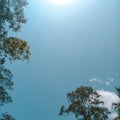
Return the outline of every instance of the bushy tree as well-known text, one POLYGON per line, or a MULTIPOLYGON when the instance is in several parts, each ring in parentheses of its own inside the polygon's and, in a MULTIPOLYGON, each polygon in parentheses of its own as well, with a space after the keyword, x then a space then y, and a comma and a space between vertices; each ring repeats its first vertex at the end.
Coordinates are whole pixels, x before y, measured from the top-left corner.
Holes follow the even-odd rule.
POLYGON ((27 1, 25 0, 0 0, 0 59, 1 63, 3 63, 5 62, 5 58, 9 58, 9 60, 18 60, 22 59, 23 60, 28 59, 30 54, 29 49, 29 45, 28 47, 27 42, 16 37, 12 37, 8 35, 10 31, 10 30, 14 32, 15 32, 19 31, 22 25, 22 24, 26 23, 26 18, 24 16, 24 8, 27 4, 27 1))
POLYGON ((10 29, 11 29, 11 30, 16 32, 16 31, 20 30, 22 24, 27 22, 26 21, 26 20, 24 16, 24 8, 27 4, 27 1, 25 0, 0 0, 0 38, 3 38, 7 36, 10 29))
POLYGON ((62 115, 66 113, 66 114, 70 114, 70 113, 74 114, 77 119, 80 120, 106 120, 108 119, 108 115, 110 114, 109 110, 107 108, 103 107, 104 102, 100 100, 100 95, 94 90, 90 87, 84 86, 82 86, 76 89, 76 90, 71 92, 67 94, 67 96, 69 103, 69 105, 66 109, 63 105, 61 108, 59 115, 62 115))
MULTIPOLYGON (((13 88, 12 89, 13 84, 12 79, 13 75, 12 75, 11 71, 5 68, 5 64, 6 60, 9 60, 11 62, 15 60, 28 60, 30 55, 29 47, 26 41, 21 39, 17 37, 10 36, 10 31, 15 32, 19 31, 21 29, 22 25, 22 24, 26 23, 26 19, 24 16, 24 8, 27 4, 27 1, 25 0, 0 0, 0 105, 4 105, 6 103, 12 102, 12 99, 8 93, 8 90, 12 90, 13 88)), ((0 120, 14 120, 14 118, 10 115, 7 113, 3 114, 2 113, 2 118, 0 118, 0 120)))

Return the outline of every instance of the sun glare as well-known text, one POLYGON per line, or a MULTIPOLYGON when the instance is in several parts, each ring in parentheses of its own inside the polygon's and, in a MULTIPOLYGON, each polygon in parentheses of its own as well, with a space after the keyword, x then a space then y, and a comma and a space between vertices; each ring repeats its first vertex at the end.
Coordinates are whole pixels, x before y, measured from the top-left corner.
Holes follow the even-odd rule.
POLYGON ((75 0, 48 0, 49 3, 54 5, 61 6, 65 6, 69 4, 71 4, 75 2, 75 0))

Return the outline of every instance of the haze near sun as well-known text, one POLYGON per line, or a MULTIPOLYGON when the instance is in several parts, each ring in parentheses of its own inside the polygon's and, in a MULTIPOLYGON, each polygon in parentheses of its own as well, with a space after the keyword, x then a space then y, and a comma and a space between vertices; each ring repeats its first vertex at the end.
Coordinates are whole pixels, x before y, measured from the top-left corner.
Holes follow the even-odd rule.
POLYGON ((73 3, 77 0, 48 0, 48 3, 51 4, 59 6, 65 6, 73 3))

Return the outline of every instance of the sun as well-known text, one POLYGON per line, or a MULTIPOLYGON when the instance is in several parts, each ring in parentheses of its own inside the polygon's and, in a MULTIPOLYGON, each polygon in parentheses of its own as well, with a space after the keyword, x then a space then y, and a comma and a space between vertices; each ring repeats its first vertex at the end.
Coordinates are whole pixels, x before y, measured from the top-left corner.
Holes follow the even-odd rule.
POLYGON ((48 0, 49 3, 54 5, 61 6, 65 6, 71 4, 75 2, 75 0, 48 0))

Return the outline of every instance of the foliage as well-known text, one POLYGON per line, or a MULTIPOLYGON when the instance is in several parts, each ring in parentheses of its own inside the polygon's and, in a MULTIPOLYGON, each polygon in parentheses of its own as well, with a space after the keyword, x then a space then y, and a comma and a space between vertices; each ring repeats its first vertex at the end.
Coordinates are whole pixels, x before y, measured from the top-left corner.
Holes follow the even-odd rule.
POLYGON ((64 109, 66 108, 63 106, 61 108, 59 115, 63 115, 64 113, 68 114, 70 113, 74 114, 77 119, 80 120, 107 120, 108 118, 108 114, 110 114, 109 110, 107 108, 103 107, 102 108, 103 101, 100 100, 100 95, 90 87, 84 86, 82 86, 76 89, 76 90, 71 92, 67 94, 67 97, 69 101, 69 105, 68 108, 64 109))
MULTIPOLYGON (((29 47, 26 41, 24 40, 19 39, 21 38, 13 37, 9 36, 10 30, 14 32, 16 32, 20 30, 22 26, 22 24, 26 23, 26 19, 24 16, 24 8, 27 4, 27 1, 25 0, 0 0, 0 105, 2 105, 6 103, 12 102, 12 100, 9 94, 8 95, 8 90, 12 90, 13 82, 11 81, 13 76, 11 72, 12 71, 10 71, 4 67, 4 65, 7 59, 11 62, 15 60, 28 60, 30 55, 29 47)), ((12 116, 6 113, 4 114, 2 114, 2 118, 0 118, 0 120, 15 120, 12 116)))
POLYGON ((11 72, 2 65, 0 65, 0 105, 4 105, 2 104, 12 102, 12 100, 8 93, 7 92, 8 89, 12 90, 13 82, 11 80, 13 76, 11 72))
POLYGON ((24 60, 29 59, 30 54, 29 47, 27 44, 27 42, 18 38, 14 37, 8 37, 8 33, 10 29, 11 30, 15 32, 20 30, 21 27, 23 23, 26 23, 26 20, 24 16, 24 8, 27 4, 27 1, 25 0, 0 0, 0 63, 3 64, 4 64, 5 60, 5 58, 8 58, 10 61, 15 60, 24 60))
POLYGON ((10 70, 6 69, 3 65, 0 65, 0 86, 1 86, 5 89, 13 89, 12 86, 13 86, 13 82, 11 80, 13 76, 10 70))
POLYGON ((1 56, 3 56, 3 58, 6 58, 7 57, 10 61, 15 60, 24 60, 29 59, 30 54, 29 47, 27 44, 27 42, 22 40, 18 38, 13 37, 9 37, 9 38, 4 40, 4 43, 1 47, 0 45, 1 49, 2 47, 1 56))
POLYGON ((24 16, 24 6, 28 5, 27 4, 26 0, 0 0, 0 38, 5 38, 7 35, 9 29, 10 29, 14 31, 16 31, 20 30, 22 24, 27 22, 26 21, 26 20, 24 16))
POLYGON ((3 113, 2 116, 2 118, 0 120, 15 120, 12 116, 7 113, 3 113))
POLYGON ((118 115, 114 120, 120 120, 120 87, 118 88, 116 88, 117 93, 119 98, 119 102, 117 103, 113 103, 113 108, 114 108, 118 115))
POLYGON ((119 98, 120 96, 120 87, 116 88, 116 90, 119 98))

